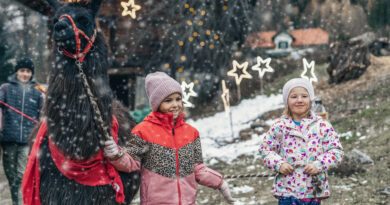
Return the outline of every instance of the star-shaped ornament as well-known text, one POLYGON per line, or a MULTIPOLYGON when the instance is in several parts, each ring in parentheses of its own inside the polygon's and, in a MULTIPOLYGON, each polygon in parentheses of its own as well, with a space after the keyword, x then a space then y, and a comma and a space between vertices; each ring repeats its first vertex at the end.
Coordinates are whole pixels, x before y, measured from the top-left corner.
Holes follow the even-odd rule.
POLYGON ((141 8, 141 6, 135 4, 134 0, 130 0, 126 3, 127 2, 121 2, 121 5, 124 9, 122 13, 122 17, 123 16, 129 15, 131 18, 135 19, 136 17, 136 11, 140 10, 141 8))
POLYGON ((263 77, 266 71, 267 72, 274 72, 274 69, 271 67, 270 66, 271 58, 268 58, 264 60, 260 57, 258 55, 257 60, 257 64, 256 64, 250 68, 253 70, 255 70, 259 72, 259 77, 262 78, 263 78, 263 77), (260 65, 265 64, 265 68, 260 67, 262 66, 260 65))
POLYGON ((304 57, 303 59, 304 71, 302 72, 301 77, 302 78, 304 78, 310 81, 310 83, 314 82, 318 82, 318 80, 316 76, 314 71, 315 69, 315 61, 311 61, 309 64, 308 62, 304 57), (307 70, 309 67, 310 69, 311 77, 306 76, 307 70))
POLYGON ((182 100, 185 107, 193 107, 194 105, 188 101, 191 96, 196 97, 197 97, 197 93, 195 93, 193 89, 194 85, 194 83, 192 82, 188 84, 184 81, 182 81, 181 86, 183 93, 183 98, 182 100))
POLYGON ((225 112, 228 113, 230 112, 230 106, 229 89, 226 88, 226 85, 224 80, 222 80, 222 93, 221 97, 224 104, 225 112))
POLYGON ((238 86, 241 82, 243 78, 252 79, 252 76, 247 72, 248 62, 244 62, 243 64, 239 64, 236 60, 233 60, 233 69, 227 72, 227 75, 230 76, 235 77, 235 81, 238 86), (237 68, 240 69, 242 69, 242 74, 238 74, 237 71, 238 71, 237 68))

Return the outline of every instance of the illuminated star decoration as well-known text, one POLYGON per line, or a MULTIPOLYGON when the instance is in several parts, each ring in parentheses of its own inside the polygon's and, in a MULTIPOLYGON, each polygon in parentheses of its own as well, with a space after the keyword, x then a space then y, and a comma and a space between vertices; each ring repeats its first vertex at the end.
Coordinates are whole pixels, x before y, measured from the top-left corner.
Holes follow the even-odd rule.
POLYGON ((124 9, 122 13, 122 17, 123 16, 129 15, 131 18, 135 19, 136 17, 136 11, 140 10, 141 8, 141 6, 135 4, 134 0, 130 0, 126 3, 127 2, 121 2, 121 5, 124 9))
POLYGON ((191 96, 196 97, 197 97, 197 93, 195 93, 193 89, 194 85, 194 83, 192 82, 188 84, 184 81, 182 81, 181 86, 183 93, 183 98, 182 100, 185 107, 193 107, 194 105, 188 101, 191 96), (188 93, 187 91, 188 89, 188 93))
POLYGON ((228 71, 227 75, 230 76, 235 77, 235 81, 237 85, 241 85, 240 84, 243 78, 252 79, 252 76, 246 71, 248 66, 248 62, 242 63, 244 64, 240 64, 235 60, 233 60, 233 69, 229 71, 228 71), (237 68, 240 69, 242 69, 242 73, 244 74, 238 75, 237 72, 237 68))
POLYGON ((257 64, 251 67, 252 70, 255 70, 259 72, 259 77, 262 78, 263 78, 263 77, 266 71, 267 72, 274 72, 274 69, 271 67, 270 66, 271 58, 268 58, 264 60, 260 57, 258 55, 257 60, 257 64), (265 68, 263 70, 261 67, 262 64, 265 64, 265 68))
POLYGON ((304 78, 310 81, 310 83, 315 82, 319 81, 318 80, 314 72, 315 66, 315 62, 313 61, 311 61, 309 65, 308 61, 304 58, 303 59, 304 71, 302 72, 301 77, 302 78, 304 78), (307 70, 309 68, 310 68, 311 78, 310 78, 306 76, 307 70))
POLYGON ((223 89, 221 97, 224 104, 225 112, 228 113, 230 112, 230 108, 229 93, 229 89, 226 88, 226 85, 224 80, 222 80, 222 89, 223 89))

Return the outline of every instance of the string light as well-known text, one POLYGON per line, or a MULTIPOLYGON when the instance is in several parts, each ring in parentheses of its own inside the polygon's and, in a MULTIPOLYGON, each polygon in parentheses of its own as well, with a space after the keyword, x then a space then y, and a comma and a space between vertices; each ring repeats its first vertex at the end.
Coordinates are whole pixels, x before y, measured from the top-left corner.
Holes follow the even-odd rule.
POLYGON ((314 82, 318 82, 318 80, 316 76, 314 71, 315 69, 315 61, 311 61, 309 64, 308 61, 307 62, 306 58, 303 58, 304 71, 302 72, 301 77, 302 78, 304 78, 310 81, 310 83, 314 82), (307 70, 309 67, 310 69, 311 77, 306 76, 307 70))
POLYGON ((222 93, 221 97, 224 105, 225 112, 228 114, 230 111, 230 102, 229 89, 226 88, 225 80, 222 80, 222 93))
POLYGON ((194 105, 190 102, 189 101, 190 96, 197 97, 197 93, 193 91, 194 83, 192 82, 188 84, 184 81, 182 81, 181 86, 183 93, 183 99, 182 97, 183 105, 186 107, 194 107, 194 105), (188 89, 188 93, 187 91, 188 89))
POLYGON ((127 2, 121 2, 121 5, 124 9, 122 13, 122 17, 123 16, 129 15, 131 18, 135 19, 136 17, 136 11, 140 10, 141 8, 141 6, 135 4, 134 0, 130 0, 126 3, 127 2))
POLYGON ((258 55, 257 60, 257 64, 251 67, 253 71, 254 70, 255 70, 259 72, 259 77, 262 78, 263 78, 263 77, 266 71, 267 72, 274 72, 274 69, 271 67, 270 66, 271 58, 268 58, 264 60, 260 57, 258 55), (263 70, 261 67, 262 64, 265 64, 265 68, 263 70))
POLYGON ((236 60, 233 60, 233 69, 227 72, 227 75, 230 76, 235 77, 235 81, 238 86, 239 86, 241 82, 244 78, 248 79, 252 79, 252 76, 247 72, 248 62, 244 62, 243 64, 239 64, 236 60), (236 69, 242 69, 242 73, 240 76, 237 72, 238 70, 236 69))

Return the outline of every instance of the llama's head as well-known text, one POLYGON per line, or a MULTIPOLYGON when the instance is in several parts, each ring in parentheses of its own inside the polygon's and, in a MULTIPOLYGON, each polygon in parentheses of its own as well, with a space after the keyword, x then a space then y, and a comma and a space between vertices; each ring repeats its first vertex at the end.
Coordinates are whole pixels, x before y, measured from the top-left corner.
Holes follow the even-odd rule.
POLYGON ((95 18, 98 12, 102 0, 92 0, 87 3, 83 2, 77 3, 68 3, 63 5, 57 0, 48 0, 48 2, 55 11, 55 15, 53 19, 53 38, 56 44, 59 49, 64 49, 69 52, 74 54, 76 51, 76 37, 80 38, 80 53, 84 50, 90 40, 96 35, 96 31, 95 18))
MULTIPOLYGON (((100 140, 104 139, 102 129, 96 121, 96 109, 91 103, 82 77, 75 62, 75 54, 81 54, 90 44, 87 38, 92 38, 95 34, 96 27, 95 20, 101 0, 90 0, 89 3, 75 3, 61 4, 56 0, 47 0, 56 12, 53 20, 54 24, 53 29, 53 38, 56 44, 56 50, 61 51, 56 53, 55 61, 51 70, 44 110, 48 124, 48 132, 52 137, 52 139, 64 153, 78 159, 85 159, 95 155, 100 149, 100 140), (76 43, 76 36, 79 36, 80 44, 76 43), (75 48, 80 45, 80 53, 75 48), (85 35, 80 34, 82 30, 85 35)), ((92 49, 85 53, 82 58, 78 55, 76 59, 83 63, 80 64, 88 82, 91 92, 96 101, 104 122, 108 130, 112 121, 112 112, 111 108, 112 96, 112 92, 109 86, 108 68, 107 45, 102 34, 97 33, 92 49)))

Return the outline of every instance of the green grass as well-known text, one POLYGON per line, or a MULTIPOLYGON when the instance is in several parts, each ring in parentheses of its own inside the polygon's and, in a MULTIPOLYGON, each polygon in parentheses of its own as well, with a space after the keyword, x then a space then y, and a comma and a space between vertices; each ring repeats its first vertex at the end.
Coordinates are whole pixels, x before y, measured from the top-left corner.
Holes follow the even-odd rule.
MULTIPOLYGON (((363 135, 367 135, 371 133, 367 133, 367 129, 372 128, 372 127, 377 128, 385 123, 384 121, 390 116, 390 103, 388 103, 378 108, 370 108, 362 111, 346 118, 341 119, 336 121, 332 121, 332 124, 336 130, 340 133, 344 133, 348 131, 353 131, 353 135, 347 140, 343 138, 340 140, 351 142, 355 141, 357 138, 356 132, 360 132, 363 135)), ((370 134, 376 134, 375 132, 370 134)))

